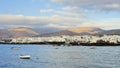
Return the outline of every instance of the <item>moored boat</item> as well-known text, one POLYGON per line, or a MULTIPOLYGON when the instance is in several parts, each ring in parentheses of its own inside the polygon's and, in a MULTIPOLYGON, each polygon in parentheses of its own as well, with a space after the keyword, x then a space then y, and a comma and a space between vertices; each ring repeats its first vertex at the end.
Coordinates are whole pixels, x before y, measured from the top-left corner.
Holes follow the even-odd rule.
POLYGON ((20 55, 19 58, 22 59, 30 59, 32 57, 29 55, 20 55))
POLYGON ((11 47, 12 50, 18 50, 22 47, 11 47))
POLYGON ((95 49, 97 47, 93 46, 89 49, 95 49))

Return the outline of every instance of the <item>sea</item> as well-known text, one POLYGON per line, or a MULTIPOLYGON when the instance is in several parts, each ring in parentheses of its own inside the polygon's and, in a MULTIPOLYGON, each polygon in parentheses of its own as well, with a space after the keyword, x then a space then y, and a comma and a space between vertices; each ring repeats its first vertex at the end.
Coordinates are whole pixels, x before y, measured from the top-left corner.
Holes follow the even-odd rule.
POLYGON ((55 46, 51 45, 34 45, 26 44, 28 45, 12 44, 0 44, 0 68, 120 68, 120 46, 57 46, 57 49, 55 46), (22 54, 23 55, 29 55, 32 57, 29 59, 20 59, 20 57, 18 57, 22 54), (11 48, 16 48, 19 47, 19 49, 13 49, 11 48))

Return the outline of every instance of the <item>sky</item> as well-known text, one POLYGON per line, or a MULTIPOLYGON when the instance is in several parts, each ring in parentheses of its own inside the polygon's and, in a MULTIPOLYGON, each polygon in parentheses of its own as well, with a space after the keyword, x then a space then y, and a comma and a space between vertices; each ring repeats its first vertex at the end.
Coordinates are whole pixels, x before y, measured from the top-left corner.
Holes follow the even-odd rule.
POLYGON ((7 28, 20 27, 24 27, 41 28, 46 28, 50 27, 59 28, 66 28, 83 27, 95 27, 105 29, 120 29, 120 0, 0 0, 0 28, 7 28))

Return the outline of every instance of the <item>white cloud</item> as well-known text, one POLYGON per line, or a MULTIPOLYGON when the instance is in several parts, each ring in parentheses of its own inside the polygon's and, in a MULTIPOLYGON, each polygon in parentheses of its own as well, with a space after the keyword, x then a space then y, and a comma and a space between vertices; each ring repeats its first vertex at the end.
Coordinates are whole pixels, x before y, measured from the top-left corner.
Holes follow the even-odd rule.
POLYGON ((79 7, 72 6, 69 6, 65 7, 62 9, 68 11, 73 12, 77 12, 78 13, 82 11, 82 10, 79 9, 79 7))
POLYGON ((83 20, 84 19, 70 17, 64 17, 57 15, 53 15, 52 18, 51 16, 49 20, 52 22, 65 23, 69 23, 70 24, 75 23, 73 24, 77 23, 81 23, 83 20))
POLYGON ((40 12, 42 15, 43 13, 46 14, 58 15, 68 17, 80 17, 84 16, 84 14, 73 12, 71 11, 77 11, 72 9, 77 9, 75 8, 70 9, 69 7, 65 7, 67 8, 62 8, 64 9, 60 11, 52 9, 41 9, 40 12), (67 10, 69 11, 66 11, 67 10))
POLYGON ((120 5, 119 7, 120 3, 120 0, 51 0, 51 1, 62 5, 71 6, 75 6, 81 8, 88 9, 92 9, 97 10, 95 9, 99 10, 97 9, 106 10, 110 10, 108 9, 115 10, 120 10, 120 5))
POLYGON ((40 12, 43 13, 50 13, 55 11, 52 9, 46 9, 48 10, 44 9, 41 9, 40 12))
POLYGON ((95 27, 105 29, 120 29, 120 24, 119 24, 120 22, 120 18, 105 18, 101 20, 86 20, 83 24, 82 22, 79 26, 78 24, 78 27, 95 27))
POLYGON ((57 2, 61 3, 65 1, 61 0, 50 0, 53 2, 57 2))
POLYGON ((111 4, 106 4, 102 6, 99 6, 103 9, 112 10, 120 10, 120 4, 117 4, 113 3, 111 4))
POLYGON ((81 27, 95 27, 105 29, 109 30, 107 29, 117 29, 118 28, 119 30, 120 24, 115 24, 111 23, 107 24, 109 23, 84 23, 79 26, 81 27))
POLYGON ((30 27, 28 26, 33 27, 42 27, 40 28, 44 27, 42 28, 47 27, 54 27, 61 28, 76 27, 98 27, 107 29, 118 28, 120 27, 120 18, 107 18, 100 20, 92 20, 86 19, 82 17, 76 17, 62 16, 58 15, 46 16, 32 16, 16 15, 0 15, 0 25, 1 23, 0 27, 2 28, 3 27, 14 27, 25 26, 30 27))
POLYGON ((6 25, 11 26, 24 26, 22 25, 27 26, 38 27, 36 26, 42 27, 49 26, 50 25, 51 28, 51 25, 50 24, 52 24, 56 25, 60 27, 65 26, 71 26, 81 24, 84 19, 82 19, 71 17, 64 17, 57 15, 49 16, 51 17, 45 16, 31 16, 17 15, 0 15, 0 21, 1 27, 4 26, 8 26, 6 25), (74 25, 71 25, 72 24, 74 25))

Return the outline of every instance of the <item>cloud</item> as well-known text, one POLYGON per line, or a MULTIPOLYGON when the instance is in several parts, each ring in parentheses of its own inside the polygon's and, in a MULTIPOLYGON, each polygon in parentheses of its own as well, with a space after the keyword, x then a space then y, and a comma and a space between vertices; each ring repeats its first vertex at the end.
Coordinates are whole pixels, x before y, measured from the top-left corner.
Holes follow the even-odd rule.
POLYGON ((57 3, 62 5, 71 6, 75 6, 80 8, 92 10, 91 9, 97 10, 95 9, 99 10, 97 9, 102 10, 111 10, 111 11, 115 10, 113 11, 120 10, 120 0, 51 0, 52 2, 57 3))
POLYGON ((120 24, 115 24, 111 23, 107 24, 109 23, 84 23, 79 26, 84 27, 95 27, 105 29, 109 30, 107 29, 117 29, 118 28, 119 29, 120 24))
POLYGON ((55 25, 59 28, 65 26, 70 26, 68 27, 72 26, 71 27, 74 25, 77 25, 82 23, 83 19, 76 18, 72 17, 65 17, 57 15, 47 16, 31 16, 17 15, 0 15, 0 22, 1 26, 0 27, 7 26, 5 27, 18 26, 23 26, 38 27, 53 27, 51 26, 55 27, 55 25))
POLYGON ((16 15, 0 15, 0 25, 1 23, 0 27, 2 28, 7 27, 5 28, 22 27, 24 26, 29 27, 43 28, 47 27, 45 28, 49 27, 62 28, 80 27, 97 27, 106 29, 119 28, 120 24, 119 25, 120 21, 120 18, 108 18, 100 20, 90 20, 78 17, 65 17, 57 15, 53 15, 48 17, 49 16, 32 16, 16 15))
POLYGON ((40 12, 43 13, 50 13, 55 11, 52 9, 41 9, 40 12))
POLYGON ((120 10, 120 4, 114 3, 110 4, 106 4, 100 7, 103 9, 112 10, 120 10))
POLYGON ((119 24, 120 22, 120 18, 103 18, 105 19, 97 20, 87 20, 83 22, 85 23, 81 23, 81 24, 77 26, 80 27, 95 27, 105 29, 109 30, 107 29, 120 29, 120 24, 119 24))
POLYGON ((67 11, 74 12, 78 13, 82 11, 82 10, 79 9, 79 7, 71 6, 66 6, 68 7, 64 7, 63 10, 67 11))
POLYGON ((42 9, 41 8, 40 13, 44 14, 42 13, 47 14, 58 15, 68 17, 80 17, 84 16, 84 14, 78 13, 75 12, 77 10, 77 8, 76 8, 75 7, 70 9, 70 7, 65 7, 67 8, 61 8, 64 10, 58 11, 60 10, 48 9, 42 9), (76 9, 75 11, 74 9, 75 9, 76 9), (75 13, 73 13, 74 11, 75 13))

